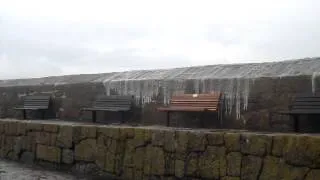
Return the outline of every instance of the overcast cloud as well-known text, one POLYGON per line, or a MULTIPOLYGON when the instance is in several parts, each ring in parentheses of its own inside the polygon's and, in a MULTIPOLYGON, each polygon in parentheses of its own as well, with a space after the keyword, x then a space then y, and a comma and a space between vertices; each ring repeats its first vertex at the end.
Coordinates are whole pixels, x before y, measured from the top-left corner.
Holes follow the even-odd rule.
POLYGON ((140 0, 97 1, 61 0, 50 1, 36 0, 21 1, 11 0, 0 0, 0 79, 34 77, 68 74, 94 73, 138 69, 166 68, 173 67, 210 64, 274 61, 320 56, 320 2, 316 0, 268 0, 264 1, 248 0, 200 1, 177 0, 173 1, 165 0, 158 1, 140 0))

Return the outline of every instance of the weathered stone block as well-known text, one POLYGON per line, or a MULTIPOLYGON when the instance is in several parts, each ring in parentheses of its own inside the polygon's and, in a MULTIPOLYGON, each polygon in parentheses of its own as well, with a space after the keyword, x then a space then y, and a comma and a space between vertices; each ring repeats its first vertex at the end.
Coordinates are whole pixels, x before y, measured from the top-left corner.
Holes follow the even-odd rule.
POLYGON ((282 170, 282 175, 281 179, 289 179, 300 180, 304 180, 304 178, 306 175, 309 169, 306 167, 296 167, 289 165, 285 164, 282 170))
POLYGON ((134 151, 136 152, 133 152, 133 164, 135 169, 138 170, 136 169, 140 170, 143 170, 143 165, 145 153, 145 148, 138 148, 134 151))
POLYGON ((208 143, 208 145, 213 146, 217 145, 221 145, 224 144, 224 133, 220 132, 215 132, 213 133, 208 133, 206 134, 208 143))
POLYGON ((124 154, 124 158, 123 162, 124 166, 129 167, 133 167, 133 154, 135 149, 133 141, 135 140, 131 139, 127 141, 125 150, 124 154))
POLYGON ((7 121, 4 125, 4 133, 7 135, 17 135, 17 127, 18 123, 15 121, 7 121))
POLYGON ((107 149, 105 145, 100 143, 98 143, 99 141, 99 137, 97 140, 97 147, 96 145, 97 148, 95 156, 95 164, 97 164, 97 165, 100 169, 104 169, 105 165, 105 161, 106 157, 105 158, 107 151, 107 149))
POLYGON ((57 124, 44 124, 43 126, 43 130, 46 132, 57 133, 59 129, 59 125, 57 124))
POLYGON ((188 155, 185 162, 186 163, 186 167, 185 172, 187 176, 198 177, 199 175, 199 155, 196 153, 192 153, 188 155))
POLYGON ((16 137, 14 138, 13 151, 14 155, 18 157, 22 150, 23 140, 25 140, 21 137, 16 137))
POLYGON ((120 128, 120 140, 122 140, 129 139, 134 137, 134 128, 128 127, 122 127, 124 128, 120 128))
POLYGON ((22 145, 22 149, 30 152, 35 152, 36 150, 36 142, 37 132, 28 132, 27 136, 21 136, 22 140, 23 138, 22 145))
POLYGON ((240 180, 240 177, 224 177, 220 180, 240 180))
POLYGON ((207 149, 200 158, 199 160, 199 164, 200 176, 203 178, 212 179, 216 179, 220 177, 220 171, 222 163, 222 158, 225 157, 225 151, 226 151, 224 147, 220 147, 208 146, 207 149))
POLYGON ((144 176, 143 175, 143 171, 139 170, 134 170, 134 174, 133 172, 134 176, 134 179, 136 179, 139 180, 137 179, 142 180, 144 176))
POLYGON ((181 154, 185 154, 187 153, 188 143, 188 131, 176 131, 176 141, 175 146, 176 146, 175 150, 176 148, 176 153, 181 154))
POLYGON ((28 122, 26 126, 27 131, 42 131, 43 129, 43 124, 38 123, 34 122, 28 122))
POLYGON ((3 134, 4 132, 5 127, 3 126, 5 126, 5 122, 4 121, 0 121, 0 134, 3 134))
POLYGON ((19 122, 17 125, 17 135, 25 135, 27 130, 27 124, 22 122, 19 122))
POLYGON ((283 152, 285 147, 288 142, 289 137, 286 135, 275 135, 277 136, 273 136, 272 155, 275 156, 281 157, 283 156, 283 152))
POLYGON ((240 151, 240 134, 238 133, 225 133, 224 136, 225 145, 227 152, 233 152, 240 151))
POLYGON ((239 176, 240 178, 241 168, 242 154, 239 152, 232 152, 228 154, 226 158, 227 160, 227 175, 230 176, 239 176))
POLYGON ((193 133, 189 133, 188 136, 189 141, 188 142, 188 149, 191 151, 204 151, 207 143, 205 134, 202 132, 191 132, 193 133))
POLYGON ((80 143, 75 145, 75 160, 88 161, 95 161, 94 156, 95 158, 95 153, 97 148, 96 147, 96 140, 94 139, 87 139, 80 142, 80 143))
POLYGON ((115 171, 116 158, 116 154, 112 153, 107 153, 105 156, 105 165, 104 169, 105 171, 113 174, 115 171))
POLYGON ((248 155, 250 156, 244 156, 242 157, 241 170, 241 179, 246 180, 254 180, 258 179, 258 177, 262 163, 262 159, 259 157, 248 155))
POLYGON ((173 131, 165 131, 164 136, 164 150, 168 152, 174 152, 175 150, 175 132, 173 131))
POLYGON ((149 142, 147 143, 151 142, 152 138, 152 131, 154 130, 150 129, 144 129, 144 142, 149 142))
POLYGON ((52 162, 60 163, 61 159, 61 149, 56 147, 49 146, 43 145, 37 145, 36 158, 42 160, 44 160, 52 162))
POLYGON ((1 149, 0 148, 1 152, 0 153, 1 157, 5 158, 6 157, 9 155, 7 154, 13 150, 14 142, 14 136, 6 136, 2 135, 2 144, 1 144, 2 146, 0 147, 1 149))
POLYGON ((72 164, 74 161, 74 152, 70 149, 63 149, 62 152, 62 163, 68 164, 72 164))
POLYGON ((165 175, 168 176, 174 176, 175 172, 175 154, 173 153, 165 153, 165 175))
MULTIPOLYGON (((156 129, 152 131, 152 137, 151 144, 154 146, 163 146, 165 142, 167 143, 169 143, 164 140, 165 136, 165 133, 166 131, 159 129, 160 130, 156 129)), ((173 144, 172 141, 171 144, 173 144)))
POLYGON ((56 145, 57 137, 57 135, 52 133, 44 132, 35 132, 36 134, 36 143, 45 145, 54 146, 56 145))
POLYGON ((160 175, 164 175, 165 173, 165 158, 163 149, 156 147, 148 146, 145 151, 144 168, 144 174, 160 175))
POLYGON ((292 136, 288 138, 288 141, 284 148, 284 159, 290 164, 300 166, 307 166, 313 168, 320 168, 320 137, 316 136, 292 136))
POLYGON ((220 167, 219 165, 220 171, 220 177, 223 177, 227 175, 227 161, 225 156, 221 156, 220 159, 220 167))
POLYGON ((307 175, 305 179, 306 180, 318 180, 320 176, 320 169, 314 169, 310 170, 310 171, 307 175))
POLYGON ((62 125, 59 128, 59 132, 57 138, 57 146, 64 148, 70 148, 72 147, 72 143, 73 131, 72 126, 62 125))
POLYGON ((85 125, 87 126, 74 126, 73 129, 73 142, 77 143, 84 139, 88 139, 89 138, 93 139, 96 138, 97 130, 96 126, 91 126, 85 125))
POLYGON ((241 152, 244 154, 254 155, 259 156, 263 156, 271 152, 272 138, 272 137, 266 135, 248 134, 242 134, 241 137, 241 152))
POLYGON ((119 142, 118 144, 119 141, 115 139, 111 139, 109 138, 105 141, 107 141, 106 143, 107 147, 107 151, 110 153, 116 154, 117 152, 118 154, 118 146, 119 142))
POLYGON ((125 167, 122 174, 121 178, 124 179, 134 179, 134 172, 133 168, 125 167))
POLYGON ((106 137, 108 137, 114 139, 120 139, 120 128, 116 127, 108 127, 105 126, 101 127, 97 127, 97 133, 106 137))
POLYGON ((185 174, 185 162, 181 160, 176 160, 175 163, 175 176, 179 178, 183 178, 185 174))
POLYGON ((141 128, 136 128, 134 129, 135 137, 133 138, 143 140, 144 142, 145 136, 145 129, 141 128))
POLYGON ((281 174, 282 168, 284 164, 284 160, 282 160, 282 159, 270 156, 267 156, 264 160, 264 161, 261 174, 260 176, 260 180, 280 179, 281 179, 281 174))

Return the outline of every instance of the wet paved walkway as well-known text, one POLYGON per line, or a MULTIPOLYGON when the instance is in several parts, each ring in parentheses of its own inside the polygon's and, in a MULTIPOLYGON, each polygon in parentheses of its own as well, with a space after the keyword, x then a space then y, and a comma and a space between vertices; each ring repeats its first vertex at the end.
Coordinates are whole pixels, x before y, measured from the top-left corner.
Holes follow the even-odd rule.
MULTIPOLYGON (((25 165, 10 161, 0 160, 0 180, 74 180, 81 179, 74 176, 70 174, 63 173, 55 171, 45 170, 38 167, 34 167, 30 165, 25 165)), ((82 178, 82 180, 85 180, 85 178, 82 178)))
POLYGON ((108 180, 113 180, 110 178, 91 178, 77 177, 71 174, 55 171, 43 169, 38 166, 34 166, 22 164, 15 162, 3 160, 0 160, 0 180, 97 180, 101 179, 108 180))

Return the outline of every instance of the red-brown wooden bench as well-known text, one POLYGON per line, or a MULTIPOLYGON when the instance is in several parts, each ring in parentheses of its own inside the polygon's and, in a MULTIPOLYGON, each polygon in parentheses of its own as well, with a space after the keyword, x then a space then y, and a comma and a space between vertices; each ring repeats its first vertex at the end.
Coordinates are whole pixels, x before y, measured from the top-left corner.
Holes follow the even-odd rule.
POLYGON ((168 106, 158 108, 158 111, 162 111, 167 113, 167 126, 169 126, 170 122, 170 112, 212 112, 217 113, 218 117, 219 116, 219 112, 221 96, 222 94, 219 92, 212 92, 214 93, 202 94, 185 94, 172 96, 172 97, 168 106))

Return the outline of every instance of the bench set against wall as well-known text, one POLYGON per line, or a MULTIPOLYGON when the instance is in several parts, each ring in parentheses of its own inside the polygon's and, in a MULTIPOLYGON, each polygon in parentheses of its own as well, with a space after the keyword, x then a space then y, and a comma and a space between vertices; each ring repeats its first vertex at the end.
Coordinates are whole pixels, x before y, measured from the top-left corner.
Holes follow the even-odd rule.
POLYGON ((294 130, 295 132, 299 132, 299 127, 300 117, 303 115, 311 116, 316 115, 320 115, 320 96, 309 96, 304 95, 300 96, 297 96, 294 101, 288 108, 290 110, 284 111, 280 111, 275 113, 286 115, 288 115, 293 119, 294 125, 294 130))
MULTIPOLYGON (((170 114, 174 112, 196 112, 201 114, 201 118, 204 113, 215 113, 217 118, 212 120, 218 120, 221 105, 222 93, 216 92, 212 93, 204 94, 185 94, 173 96, 170 101, 169 105, 156 109, 159 111, 166 112, 167 116, 167 126, 171 125, 170 124, 170 114)), ((133 107, 134 101, 134 96, 106 96, 98 98, 94 101, 92 107, 82 108, 81 111, 92 111, 92 121, 96 123, 96 113, 99 111, 106 111, 117 112, 121 114, 121 123, 125 122, 124 114, 131 112, 133 107)), ((289 106, 288 111, 281 111, 275 113, 288 115, 293 118, 294 124, 294 128, 295 132, 299 132, 299 117, 302 115, 320 115, 320 96, 297 96, 293 104, 289 106)), ((50 96, 27 96, 24 100, 23 105, 14 109, 23 111, 23 119, 26 119, 26 110, 33 110, 40 111, 43 119, 45 118, 45 112, 49 109, 51 102, 50 96)))
MULTIPOLYGON (((170 113, 175 112, 198 112, 202 114, 211 112, 218 113, 220 103, 221 93, 211 93, 209 94, 185 94, 172 97, 169 105, 165 107, 158 108, 158 111, 163 111, 167 113, 167 125, 169 126, 170 117, 169 119, 170 113)), ((82 108, 81 111, 92 111, 92 121, 96 123, 96 115, 98 111, 102 111, 117 112, 121 114, 121 123, 125 122, 125 114, 131 112, 134 104, 134 96, 104 96, 96 99, 93 103, 91 107, 82 108)), ((51 100, 50 96, 27 96, 24 100, 23 106, 14 109, 23 111, 23 119, 26 119, 26 111, 29 110, 42 111, 42 119, 46 118, 45 117, 45 111, 49 109, 49 107, 51 100)))

